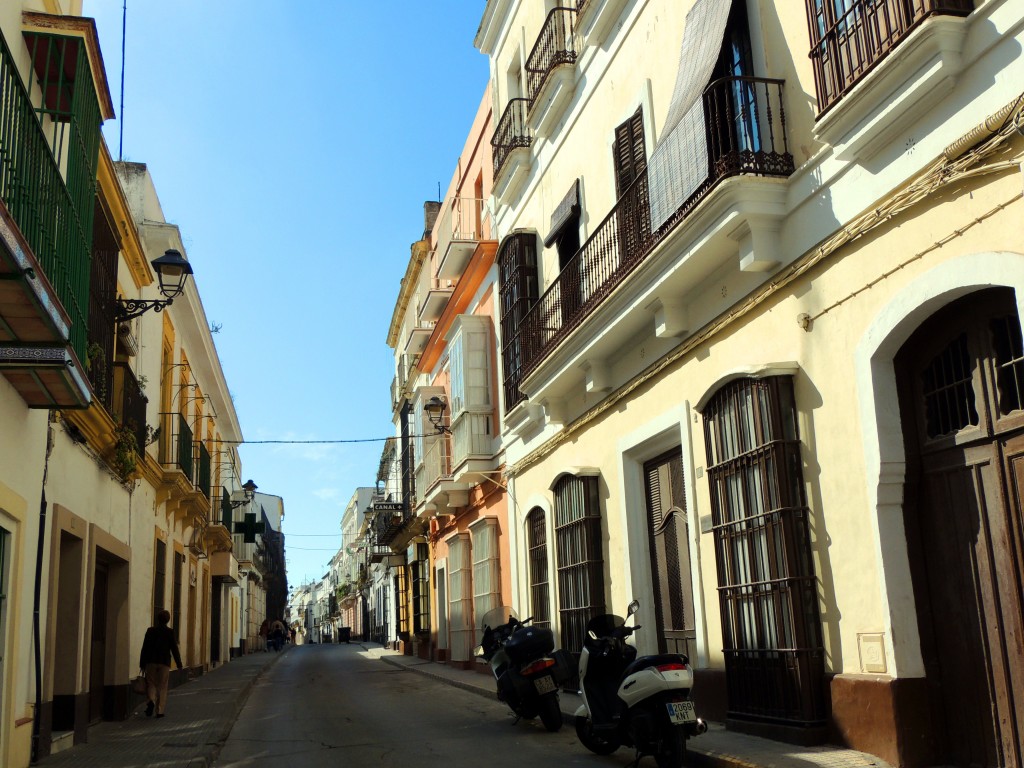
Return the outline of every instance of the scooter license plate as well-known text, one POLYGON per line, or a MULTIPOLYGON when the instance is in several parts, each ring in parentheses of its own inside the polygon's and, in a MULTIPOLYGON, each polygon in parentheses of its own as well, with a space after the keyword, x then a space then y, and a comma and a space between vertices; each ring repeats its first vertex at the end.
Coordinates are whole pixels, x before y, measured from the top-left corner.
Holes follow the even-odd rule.
POLYGON ((668 713, 670 721, 674 724, 680 724, 696 722, 696 714, 693 702, 689 701, 682 701, 680 702, 671 702, 667 703, 668 713))
POLYGON ((556 685, 552 676, 547 675, 534 681, 534 682, 537 693, 541 695, 549 693, 556 690, 556 685))

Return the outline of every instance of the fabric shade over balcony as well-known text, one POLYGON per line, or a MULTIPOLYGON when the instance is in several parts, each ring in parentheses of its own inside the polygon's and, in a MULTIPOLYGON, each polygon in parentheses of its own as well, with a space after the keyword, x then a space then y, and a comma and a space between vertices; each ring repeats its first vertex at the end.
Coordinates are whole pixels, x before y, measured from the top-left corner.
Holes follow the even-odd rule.
POLYGON ((710 79, 719 55, 732 2, 728 0, 698 0, 686 16, 676 81, 666 122, 662 129, 660 142, 650 157, 648 174, 650 186, 651 226, 656 230, 680 207, 709 175, 709 166, 706 136, 706 122, 702 94, 710 79))

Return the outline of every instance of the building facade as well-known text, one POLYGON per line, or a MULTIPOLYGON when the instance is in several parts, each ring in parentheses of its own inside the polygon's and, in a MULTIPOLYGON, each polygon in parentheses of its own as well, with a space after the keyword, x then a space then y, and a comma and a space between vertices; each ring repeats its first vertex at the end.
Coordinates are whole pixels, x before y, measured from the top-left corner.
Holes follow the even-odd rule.
POLYGON ((91 723, 127 717, 139 700, 130 690, 145 630, 161 608, 170 611, 186 669, 173 674, 173 685, 226 659, 232 615, 231 573, 236 572, 229 527, 217 513, 219 494, 239 491, 237 447, 242 436, 194 279, 187 279, 176 295, 162 287, 161 259, 171 255, 181 277, 191 270, 178 228, 164 219, 153 182, 144 164, 114 162, 100 134, 101 122, 114 117, 94 22, 81 16, 80 1, 6 2, 0 10, 0 86, 7 116, 0 131, 0 459, 0 764, 17 768, 85 740, 91 723), (164 312, 140 311, 173 294, 164 312))
POLYGON ((895 765, 1013 765, 1021 760, 1024 714, 1014 695, 1022 680, 1021 511, 1013 481, 1019 421, 1021 238, 1021 70, 1022 6, 1001 1, 767 4, 740 0, 588 0, 560 5, 488 0, 475 43, 490 59, 495 114, 493 211, 498 244, 504 447, 513 506, 509 526, 517 605, 551 616, 562 646, 578 652, 587 618, 641 600, 640 652, 684 651, 696 668, 698 710, 733 727, 796 742, 835 741, 880 755, 895 765), (967 717, 977 740, 958 737, 967 717))

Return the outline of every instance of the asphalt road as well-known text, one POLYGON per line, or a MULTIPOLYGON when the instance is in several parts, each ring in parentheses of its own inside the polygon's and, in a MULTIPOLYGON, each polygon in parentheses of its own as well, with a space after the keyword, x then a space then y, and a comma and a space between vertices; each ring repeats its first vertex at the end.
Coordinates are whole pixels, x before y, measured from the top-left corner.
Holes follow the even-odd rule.
MULTIPOLYGON (((521 721, 513 726, 513 715, 499 702, 372 659, 357 645, 312 645, 293 648, 257 682, 215 764, 215 768, 327 768, 469 766, 484 768, 543 768, 558 766, 589 766, 593 768, 620 768, 630 763, 633 755, 624 748, 610 758, 592 755, 579 744, 570 721, 557 733, 549 733, 537 722, 521 721)), ((653 768, 653 760, 645 757, 641 768, 653 768)))

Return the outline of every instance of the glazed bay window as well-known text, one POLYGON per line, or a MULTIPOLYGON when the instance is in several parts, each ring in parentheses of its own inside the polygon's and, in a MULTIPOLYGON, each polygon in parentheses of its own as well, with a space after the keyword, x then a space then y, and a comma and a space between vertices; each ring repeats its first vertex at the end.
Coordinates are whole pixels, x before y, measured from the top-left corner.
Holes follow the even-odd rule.
POLYGON ((523 320, 538 298, 537 241, 536 234, 529 232, 514 232, 503 239, 496 257, 499 270, 500 316, 502 343, 502 357, 504 400, 505 412, 509 411, 525 398, 519 387, 523 374, 524 341, 520 334, 523 320))
POLYGON ((717 392, 703 411, 724 651, 726 665, 729 717, 742 720, 780 724, 802 728, 821 728, 825 722, 823 641, 810 543, 809 514, 805 498, 792 378, 787 376, 732 381, 717 392))
POLYGON ((459 315, 453 324, 448 340, 451 399, 452 468, 456 468, 470 458, 490 458, 492 454, 492 425, 493 403, 491 393, 491 321, 486 315, 459 315))
MULTIPOLYGON (((440 432, 430 421, 423 406, 432 397, 446 398, 446 393, 442 387, 420 387, 416 393, 412 412, 413 446, 411 464, 414 468, 414 482, 417 501, 423 501, 430 490, 442 480, 451 476, 450 448, 451 442, 449 434, 440 432)), ((449 411, 446 410, 443 417, 447 418, 449 411)))
MULTIPOLYGON (((498 529, 496 517, 481 519, 471 525, 473 566, 473 604, 475 616, 482 617, 488 612, 500 605, 500 571, 498 553, 498 529)), ((476 631, 476 643, 482 642, 482 634, 478 625, 476 631)))

